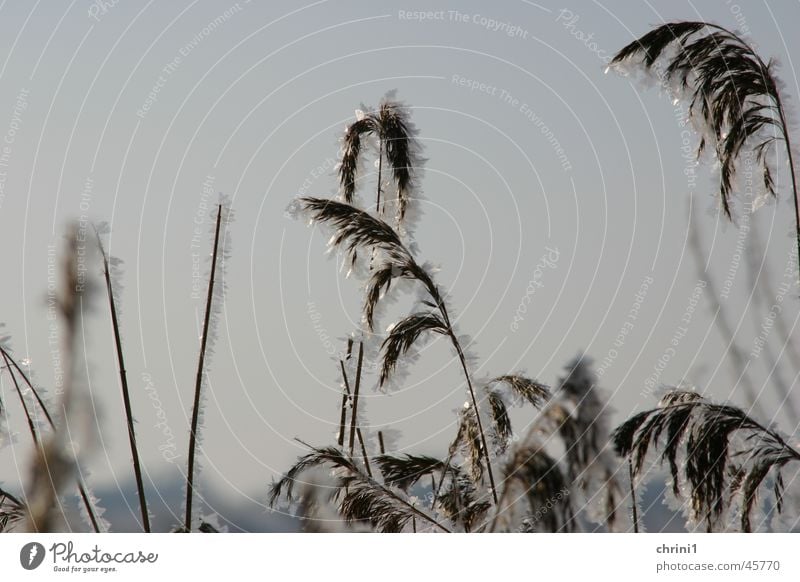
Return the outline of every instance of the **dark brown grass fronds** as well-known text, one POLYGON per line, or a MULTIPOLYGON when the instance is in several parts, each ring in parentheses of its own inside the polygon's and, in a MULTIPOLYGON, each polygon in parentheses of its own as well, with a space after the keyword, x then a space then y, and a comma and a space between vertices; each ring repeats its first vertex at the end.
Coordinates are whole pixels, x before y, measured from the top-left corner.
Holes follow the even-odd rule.
POLYGON ((487 398, 492 414, 495 445, 499 452, 504 452, 508 442, 512 438, 513 434, 512 426, 506 405, 502 398, 494 392, 488 391, 487 398))
POLYGON ((447 466, 440 460, 429 456, 419 455, 410 455, 396 456, 383 454, 375 459, 386 485, 395 486, 406 491, 423 477, 434 472, 443 470, 456 471, 451 466, 447 466))
POLYGON ((334 469, 338 483, 339 511, 348 523, 367 521, 379 532, 399 532, 414 518, 421 519, 435 528, 450 533, 450 529, 440 523, 433 517, 415 507, 398 492, 393 491, 390 486, 381 484, 362 471, 351 457, 339 449, 332 447, 311 448, 311 451, 299 459, 295 465, 277 482, 272 487, 269 494, 269 505, 274 505, 280 497, 284 496, 291 502, 295 485, 302 482, 299 477, 306 471, 314 467, 327 466, 334 469))
POLYGON ((412 159, 412 140, 406 112, 396 102, 383 102, 380 108, 381 132, 381 138, 387 159, 390 165, 397 190, 398 204, 398 219, 401 223, 405 217, 412 179, 413 164, 412 159))
POLYGON ((335 231, 330 243, 333 247, 343 245, 352 265, 356 262, 358 248, 370 249, 376 248, 384 252, 395 262, 400 264, 413 263, 413 260, 396 233, 388 224, 351 205, 331 200, 306 197, 299 199, 303 207, 309 213, 313 220, 327 224, 335 231))
POLYGON ((382 343, 383 360, 379 383, 382 387, 395 369, 399 359, 412 347, 422 333, 427 331, 439 334, 448 334, 448 328, 439 316, 433 313, 419 312, 406 317, 392 326, 387 336, 382 343))
POLYGON ((523 399, 539 410, 550 397, 550 392, 548 387, 536 381, 520 375, 512 374, 494 378, 488 384, 502 383, 506 384, 511 389, 512 393, 523 399))
POLYGON ((379 169, 376 199, 376 213, 383 215, 382 197, 383 193, 382 176, 383 160, 385 156, 391 171, 397 194, 397 215, 398 223, 402 223, 405 217, 412 186, 417 146, 406 109, 398 102, 384 99, 377 112, 362 113, 357 121, 347 127, 343 141, 342 158, 339 167, 339 181, 343 200, 349 204, 353 204, 357 179, 359 159, 362 153, 362 139, 368 135, 375 135, 378 140, 378 163, 379 169))
POLYGON ((611 67, 622 67, 629 62, 640 65, 649 73, 662 58, 666 66, 658 75, 690 99, 689 115, 701 135, 698 157, 708 144, 713 149, 720 164, 720 195, 724 212, 730 218, 732 214, 730 201, 737 162, 745 148, 753 153, 760 166, 764 191, 775 196, 774 179, 767 155, 777 142, 783 141, 788 156, 795 207, 797 242, 800 251, 800 207, 790 137, 777 80, 773 75, 772 61, 765 63, 752 47, 737 34, 721 26, 700 22, 673 22, 658 27, 623 48, 612 60, 611 67))
POLYGON ((342 159, 339 168, 339 178, 343 199, 347 204, 352 204, 356 188, 358 162, 362 147, 361 142, 362 136, 376 132, 378 121, 374 115, 368 115, 349 126, 345 132, 342 159))
POLYGON ((662 463, 668 462, 673 493, 680 498, 682 494, 681 483, 687 483, 694 518, 705 522, 707 531, 715 530, 725 510, 730 508, 736 495, 741 494, 742 502, 740 525, 743 532, 752 531, 751 514, 756 504, 757 492, 768 476, 772 474, 776 510, 780 513, 783 485, 780 471, 787 463, 800 460, 800 453, 787 444, 777 432, 763 426, 735 407, 710 403, 693 392, 674 390, 665 395, 658 408, 637 414, 617 428, 613 436, 617 453, 632 459, 634 475, 643 472, 644 461, 650 449, 655 449, 662 463))

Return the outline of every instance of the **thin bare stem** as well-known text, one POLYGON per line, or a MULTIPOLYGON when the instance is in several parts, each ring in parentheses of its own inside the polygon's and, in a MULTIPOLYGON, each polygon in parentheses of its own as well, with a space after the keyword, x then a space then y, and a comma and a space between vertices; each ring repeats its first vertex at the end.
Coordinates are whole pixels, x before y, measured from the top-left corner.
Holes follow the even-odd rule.
POLYGON ((465 357, 462 348, 453 331, 448 319, 449 336, 455 348, 465 376, 474 409, 482 445, 484 458, 487 468, 492 496, 495 505, 497 505, 498 500, 488 447, 481 419, 477 401, 471 379, 468 370, 465 357))
POLYGON ((384 147, 383 138, 379 138, 379 149, 377 183, 376 206, 376 213, 380 216, 382 215, 381 208, 382 180, 382 171, 383 153, 384 147))
POLYGON ((99 236, 96 230, 98 244, 102 257, 104 269, 104 274, 109 304, 116 351, 119 369, 120 381, 126 418, 129 441, 141 512, 143 529, 145 533, 150 533, 151 529, 145 494, 140 460, 136 440, 133 416, 123 352, 122 348, 117 310, 114 298, 108 258, 99 236))
POLYGON ((357 412, 362 370, 363 362, 363 341, 359 343, 359 349, 357 365, 356 377, 354 386, 353 403, 349 440, 349 449, 352 457, 355 441, 356 430, 357 422, 357 412))
MULTIPOLYGON (((800 257, 800 202, 797 183, 797 179, 788 127, 786 120, 785 113, 778 89, 776 87, 775 99, 778 112, 788 158, 795 210, 796 228, 796 238, 798 250, 798 257, 800 257)), ((800 269, 797 274, 800 281, 800 269)))
POLYGON ((628 458, 628 466, 630 486, 631 496, 632 512, 632 516, 634 528, 634 533, 639 533, 638 520, 638 511, 634 480, 634 475, 632 463, 630 456, 628 458))
POLYGON ((196 379, 189 445, 188 460, 185 522, 184 527, 187 532, 191 532, 192 501, 194 493, 194 480, 195 452, 197 440, 197 430, 199 419, 201 389, 204 370, 204 364, 210 324, 214 289, 220 230, 222 219, 222 203, 218 207, 218 213, 216 222, 212 261, 203 330, 196 379))
POLYGON ((431 504, 431 509, 434 509, 441 492, 441 489, 444 483, 448 469, 453 458, 457 447, 457 443, 460 435, 460 430, 458 436, 457 434, 456 441, 449 447, 448 456, 445 462, 442 470, 442 474, 439 480, 438 486, 435 490, 431 504))
POLYGON ((344 438, 346 426, 346 421, 347 405, 350 395, 349 383, 343 360, 340 360, 340 365, 344 384, 344 388, 342 394, 341 412, 340 419, 338 437, 338 445, 343 448, 344 442, 344 438))
POLYGON ((383 433, 382 431, 378 431, 379 446, 381 455, 385 455, 385 446, 384 442, 383 433))
POLYGON ((369 476, 373 477, 371 469, 367 451, 360 426, 355 430, 357 431, 358 439, 361 447, 363 459, 369 476))
POLYGON ((11 376, 13 383, 27 420, 32 439, 37 450, 40 448, 40 443, 38 434, 31 414, 23 395, 17 379, 4 349, 0 348, 6 366, 5 366, 11 376))

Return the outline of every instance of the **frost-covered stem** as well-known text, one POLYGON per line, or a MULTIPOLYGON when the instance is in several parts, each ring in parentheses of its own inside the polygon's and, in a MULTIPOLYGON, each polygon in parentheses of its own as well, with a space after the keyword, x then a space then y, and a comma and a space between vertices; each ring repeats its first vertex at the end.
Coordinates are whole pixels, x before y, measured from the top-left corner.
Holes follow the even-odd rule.
POLYGON ((220 230, 222 219, 222 204, 219 204, 215 232, 211 270, 210 274, 205 316, 196 378, 189 444, 186 501, 185 530, 191 532, 192 499, 194 492, 194 478, 195 452, 197 440, 197 430, 199 419, 200 399, 206 349, 210 324, 216 265, 217 261, 220 230))
MULTIPOLYGON (((462 367, 469 391, 474 409, 481 440, 484 458, 487 468, 493 501, 496 506, 498 501, 495 484, 487 442, 483 428, 477 401, 471 379, 468 370, 465 357, 462 348, 453 331, 448 318, 446 320, 448 327, 448 334, 455 349, 462 367)), ((446 318, 446 310, 442 304, 443 314, 446 318)))
POLYGON ((363 341, 359 343, 359 351, 357 364, 356 377, 354 386, 353 401, 349 441, 349 447, 350 455, 352 456, 354 448, 357 422, 357 411, 362 369, 363 361, 363 341))
MULTIPOLYGON (((798 255, 800 258, 800 201, 798 192, 796 172, 793 159, 792 149, 785 113, 779 93, 776 87, 776 92, 775 99, 780 121, 787 153, 792 185, 796 223, 796 236, 798 251, 798 255)), ((800 282, 800 270, 798 270, 798 277, 800 282)))
POLYGON ((342 401, 338 437, 338 443, 339 447, 343 447, 344 443, 344 438, 346 426, 346 421, 347 403, 350 396, 349 384, 343 360, 340 360, 340 365, 344 384, 344 388, 342 392, 342 401))
POLYGON ((448 450, 448 456, 445 461, 440 479, 432 500, 431 509, 434 509, 437 501, 440 495, 441 489, 444 483, 448 469, 456 452, 461 433, 461 428, 460 426, 454 442, 450 446, 448 450))
POLYGON ((632 512, 632 516, 634 528, 634 533, 639 533, 638 520, 638 512, 636 495, 635 490, 633 466, 630 456, 628 458, 628 465, 630 486, 631 496, 632 512))
POLYGON ((506 485, 503 490, 499 501, 496 505, 496 509, 491 522, 489 526, 488 533, 493 533, 494 532, 503 507, 506 501, 507 496, 509 489, 508 485, 508 481, 506 479, 506 485))
MULTIPOLYGON (((13 372, 12 366, 23 379, 33 394, 43 413, 51 429, 55 432, 55 424, 41 397, 27 376, 10 354, 8 354, 4 348, 0 347, 0 352, 12 377, 17 393, 24 410, 29 426, 33 442, 37 450, 41 450, 41 442, 33 422, 32 416, 28 408, 23 396, 16 377, 13 372)), ((79 494, 95 533, 100 533, 100 528, 90 498, 80 475, 78 473, 77 480, 79 494)))
POLYGON ((378 169, 377 182, 376 205, 376 212, 380 217, 382 214, 380 208, 381 201, 382 187, 382 165, 383 157, 384 141, 381 136, 379 139, 379 148, 378 169))
POLYGON ((446 334, 449 338, 456 352, 461 365, 473 406, 480 435, 484 458, 487 468, 492 496, 495 506, 498 501, 493 473, 489 456, 489 451, 479 412, 478 404, 462 347, 454 331, 444 300, 436 286, 426 273, 419 279, 426 288, 429 294, 436 304, 446 328, 446 334))
POLYGON ((431 504, 431 509, 434 509, 440 494, 442 486, 443 486, 448 468, 449 467, 455 452, 455 446, 451 446, 449 453, 442 470, 442 474, 440 478, 438 486, 435 490, 431 504))
POLYGON ((364 463, 368 474, 371 478, 373 476, 370 465, 368 454, 360 427, 357 427, 357 433, 362 452, 364 463))
POLYGON ((6 369, 8 370, 21 404, 27 420, 32 439, 37 450, 40 449, 40 442, 33 419, 23 395, 17 379, 13 371, 7 355, 4 349, 0 348, 6 369))
POLYGON ((145 494, 140 460, 136 440, 133 416, 124 358, 122 348, 116 305, 114 299, 109 267, 109 261, 98 235, 98 245, 102 254, 104 266, 104 274, 110 310, 120 377, 120 381, 126 418, 129 441, 141 512, 143 529, 145 533, 150 533, 151 529, 145 494))

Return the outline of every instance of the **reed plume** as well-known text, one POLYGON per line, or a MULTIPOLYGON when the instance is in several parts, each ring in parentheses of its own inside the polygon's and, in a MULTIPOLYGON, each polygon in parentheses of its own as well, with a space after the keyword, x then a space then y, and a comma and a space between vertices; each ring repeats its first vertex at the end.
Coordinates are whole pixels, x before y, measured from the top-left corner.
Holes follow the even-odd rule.
POLYGON ((338 171, 340 187, 343 200, 349 204, 353 204, 358 176, 359 161, 363 152, 362 138, 371 135, 378 139, 378 181, 375 210, 379 216, 384 216, 385 198, 383 190, 383 163, 384 157, 389 165, 396 190, 398 226, 405 218, 412 187, 418 147, 414 138, 414 131, 406 109, 397 101, 385 99, 376 112, 357 112, 358 119, 346 129, 343 141, 342 155, 338 171))
POLYGON ((744 151, 753 152, 760 167, 764 193, 775 196, 775 184, 769 156, 782 140, 788 158, 792 192, 794 200, 797 244, 800 252, 800 204, 790 136, 786 115, 772 61, 765 62, 741 36, 723 27, 703 22, 672 22, 658 27, 621 49, 611 61, 610 68, 624 69, 628 63, 639 66, 651 75, 656 68, 664 83, 673 86, 678 93, 689 97, 689 117, 701 136, 697 152, 698 158, 707 147, 712 148, 720 165, 720 198, 725 215, 732 217, 731 200, 737 163, 744 151))
POLYGON ((775 509, 779 514, 782 509, 783 483, 781 472, 785 465, 800 460, 800 453, 788 444, 776 430, 763 426, 737 407, 710 403, 695 392, 673 388, 663 396, 657 408, 637 414, 614 430, 613 438, 617 453, 631 460, 634 475, 644 473, 644 464, 649 452, 654 449, 659 462, 668 464, 673 494, 680 499, 684 498, 690 503, 689 520, 704 523, 708 532, 723 528, 726 511, 739 509, 738 527, 744 532, 752 531, 751 515, 757 503, 757 493, 771 475, 775 509))
POLYGON ((300 458, 271 488, 269 496, 269 505, 273 505, 283 496, 292 501, 295 485, 302 482, 299 477, 310 469, 323 466, 333 469, 336 480, 336 490, 334 494, 340 514, 349 523, 368 522, 379 532, 400 532, 409 524, 412 518, 420 520, 441 531, 450 532, 448 528, 413 504, 402 492, 396 491, 387 483, 382 484, 365 473, 351 456, 336 447, 322 447, 318 448, 309 446, 310 452, 300 458))

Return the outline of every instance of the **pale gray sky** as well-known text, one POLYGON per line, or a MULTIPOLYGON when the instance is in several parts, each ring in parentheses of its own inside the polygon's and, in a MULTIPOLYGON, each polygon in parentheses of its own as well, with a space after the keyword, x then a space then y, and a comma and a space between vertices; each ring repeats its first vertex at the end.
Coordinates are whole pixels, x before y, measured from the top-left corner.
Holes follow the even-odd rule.
MULTIPOLYGON (((799 40, 789 27, 800 18, 799 2, 593 2, 533 3, 322 1, 304 5, 292 2, 107 2, 4 2, 0 10, 0 207, 2 274, 0 317, 18 358, 29 358, 38 383, 52 388, 55 372, 48 339, 48 261, 70 218, 110 222, 111 253, 123 260, 122 322, 141 450, 152 489, 183 474, 211 227, 203 223, 198 247, 194 229, 220 191, 230 197, 236 218, 229 231, 231 252, 225 275, 227 293, 206 396, 200 486, 228 498, 263 502, 268 483, 302 452, 294 437, 318 444, 333 442, 340 397, 335 352, 359 320, 359 289, 324 252, 328 236, 284 217, 285 206, 299 193, 333 196, 339 137, 361 103, 374 106, 389 89, 411 107, 426 159, 416 236, 420 258, 438 265, 437 281, 448 290, 460 332, 472 336, 481 376, 521 370, 552 385, 569 359, 586 350, 604 370, 601 378, 618 421, 656 401, 646 393, 648 384, 694 382, 720 400, 747 401, 710 312, 716 308, 688 243, 690 211, 702 236, 714 286, 767 415, 792 432, 776 400, 775 375, 755 343, 775 301, 751 302, 746 257, 755 233, 768 248, 771 286, 778 293, 793 243, 793 214, 782 156, 778 200, 742 222, 758 228, 743 232, 719 217, 715 177, 707 166, 700 167, 692 187, 683 147, 689 143, 666 96, 603 70, 611 54, 653 26, 672 19, 703 19, 745 31, 764 57, 776 57, 790 106, 797 109, 799 40), (531 280, 539 281, 525 308, 518 314, 531 280), (437 11, 422 22, 413 13, 419 10, 437 11)), ((394 450, 441 453, 453 434, 456 410, 466 398, 445 344, 435 341, 425 348, 403 387, 387 397, 367 389, 366 413, 372 427, 399 431, 394 450)), ((101 440, 84 462, 97 486, 129 482, 131 473, 106 305, 100 296, 87 326, 88 376, 99 416, 101 440)), ((0 451, 0 481, 12 489, 24 475, 28 437, 5 378, 2 389, 18 444, 0 451)), ((799 313, 794 286, 779 314, 793 330, 799 313)), ((779 382, 795 387, 797 370, 783 363, 779 382)), ((775 355, 787 346, 772 328, 766 336, 775 355)), ((523 412, 514 416, 521 431, 530 418, 523 412)))

